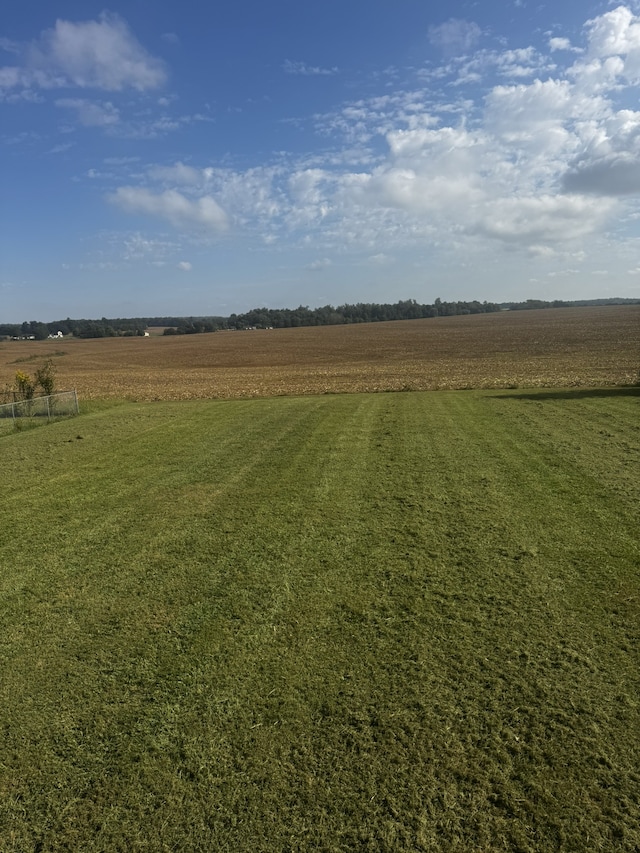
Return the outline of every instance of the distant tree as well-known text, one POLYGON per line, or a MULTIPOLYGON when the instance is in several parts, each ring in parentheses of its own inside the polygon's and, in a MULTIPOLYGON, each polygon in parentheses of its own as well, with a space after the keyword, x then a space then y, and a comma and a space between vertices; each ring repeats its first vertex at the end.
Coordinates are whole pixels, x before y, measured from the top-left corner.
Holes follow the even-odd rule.
POLYGON ((48 326, 44 323, 35 321, 30 322, 30 334, 34 336, 36 340, 46 340, 49 334, 49 330, 48 326))

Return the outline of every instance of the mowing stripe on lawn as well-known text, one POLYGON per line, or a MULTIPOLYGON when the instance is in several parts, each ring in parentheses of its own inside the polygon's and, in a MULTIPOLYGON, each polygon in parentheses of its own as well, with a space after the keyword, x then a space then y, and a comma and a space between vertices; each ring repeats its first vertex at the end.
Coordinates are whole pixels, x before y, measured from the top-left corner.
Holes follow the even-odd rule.
POLYGON ((122 405, 0 440, 3 464, 15 479, 0 502, 0 846, 4 850, 262 850, 635 850, 640 844, 638 597, 638 398, 630 391, 613 395, 476 392, 411 393, 178 404, 122 405))

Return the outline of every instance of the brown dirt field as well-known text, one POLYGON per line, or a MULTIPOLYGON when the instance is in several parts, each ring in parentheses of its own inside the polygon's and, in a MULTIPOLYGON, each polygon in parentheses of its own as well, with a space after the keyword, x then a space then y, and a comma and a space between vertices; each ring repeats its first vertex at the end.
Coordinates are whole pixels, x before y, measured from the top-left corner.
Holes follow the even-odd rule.
POLYGON ((13 385, 16 369, 33 374, 49 356, 56 366, 56 386, 61 390, 76 388, 81 399, 167 400, 410 390, 531 387, 589 387, 632 384, 640 371, 640 305, 594 308, 552 309, 344 326, 215 333, 187 336, 48 341, 0 342, 0 390, 13 385))

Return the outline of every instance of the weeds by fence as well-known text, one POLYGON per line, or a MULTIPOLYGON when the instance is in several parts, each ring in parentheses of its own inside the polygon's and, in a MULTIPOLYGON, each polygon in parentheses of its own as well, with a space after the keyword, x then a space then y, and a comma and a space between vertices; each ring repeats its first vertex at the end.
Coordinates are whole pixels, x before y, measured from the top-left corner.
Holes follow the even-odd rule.
POLYGON ((79 411, 77 395, 76 391, 72 390, 28 399, 16 400, 12 402, 0 405, 0 420, 5 423, 10 419, 14 426, 23 424, 25 419, 38 419, 45 418, 49 420, 76 415, 79 411))

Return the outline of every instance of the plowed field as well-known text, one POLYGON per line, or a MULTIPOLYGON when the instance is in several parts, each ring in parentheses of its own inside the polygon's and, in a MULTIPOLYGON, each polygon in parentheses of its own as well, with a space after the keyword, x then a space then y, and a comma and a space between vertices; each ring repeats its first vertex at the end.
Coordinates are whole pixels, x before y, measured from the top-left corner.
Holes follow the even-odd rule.
POLYGON ((0 389, 12 385, 17 369, 33 373, 50 356, 55 363, 58 389, 76 388, 83 399, 173 400, 409 390, 620 385, 635 381, 640 364, 640 306, 603 307, 528 311, 346 326, 228 332, 188 336, 49 341, 21 341, 0 343, 0 389))

